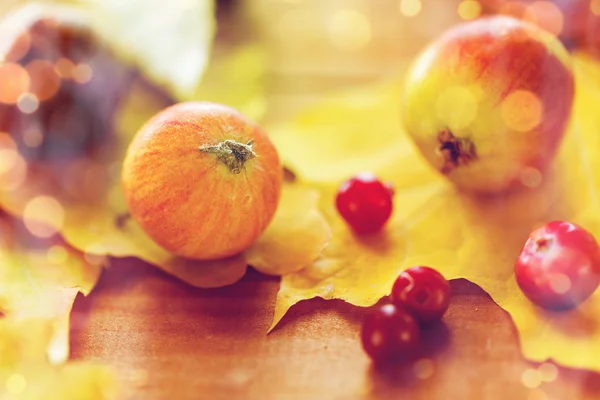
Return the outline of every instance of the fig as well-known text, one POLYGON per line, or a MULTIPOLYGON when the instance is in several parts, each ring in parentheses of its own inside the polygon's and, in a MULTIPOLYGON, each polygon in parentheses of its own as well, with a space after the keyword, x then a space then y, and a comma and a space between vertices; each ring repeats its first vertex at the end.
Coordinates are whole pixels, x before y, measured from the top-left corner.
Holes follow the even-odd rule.
POLYGON ((570 118, 574 95, 574 82, 569 53, 556 37, 533 24, 509 16, 492 16, 456 25, 445 32, 426 48, 416 59, 407 74, 403 95, 403 121, 406 130, 423 156, 462 191, 484 194, 491 194, 540 185, 560 145, 570 118))

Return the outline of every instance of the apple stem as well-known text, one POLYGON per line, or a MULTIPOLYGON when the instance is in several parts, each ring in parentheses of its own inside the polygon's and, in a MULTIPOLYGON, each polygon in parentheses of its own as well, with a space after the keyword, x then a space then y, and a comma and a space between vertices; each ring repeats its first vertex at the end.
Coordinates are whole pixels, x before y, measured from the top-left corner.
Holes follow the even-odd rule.
POLYGON ((451 172, 456 168, 462 165, 467 165, 472 161, 477 158, 475 146, 471 140, 467 138, 463 138, 455 137, 450 130, 442 130, 438 136, 438 141, 440 145, 437 150, 443 159, 443 164, 440 170, 442 173, 447 174, 451 172))
POLYGON ((254 140, 251 140, 245 144, 237 142, 236 141, 227 139, 215 145, 206 145, 200 146, 199 151, 216 155, 217 160, 225 164, 233 174, 239 174, 244 168, 246 161, 257 157, 253 150, 253 144, 254 140))

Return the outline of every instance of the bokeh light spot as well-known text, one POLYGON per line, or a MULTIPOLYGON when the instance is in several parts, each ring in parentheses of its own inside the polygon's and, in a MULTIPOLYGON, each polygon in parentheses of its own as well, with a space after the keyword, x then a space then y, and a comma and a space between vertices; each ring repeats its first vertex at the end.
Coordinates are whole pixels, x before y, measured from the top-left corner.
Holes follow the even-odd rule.
POLYGON ((400 0, 399 9, 402 14, 407 17, 413 17, 419 14, 422 8, 422 2, 419 0, 400 0))
POLYGON ((43 138, 43 134, 41 130, 37 128, 28 128, 23 133, 23 141, 26 146, 33 148, 37 147, 42 144, 43 138))
POLYGON ((551 382, 555 381, 558 377, 558 373, 559 373, 558 369, 555 364, 551 363, 547 362, 549 363, 545 363, 541 364, 538 368, 538 371, 543 382, 551 382))
POLYGON ((538 25, 553 34, 558 35, 562 32, 564 23, 564 17, 562 12, 557 5, 550 1, 536 1, 527 7, 523 15, 523 19, 538 25))
POLYGON ((35 94, 40 101, 44 101, 49 99, 55 95, 59 89, 60 85, 60 77, 56 72, 54 64, 45 60, 33 60, 25 67, 30 77, 30 83, 29 92, 35 94))
POLYGON ((9 191, 17 189, 25 180, 27 173, 27 164, 20 154, 16 150, 4 149, 4 151, 12 152, 3 154, 10 158, 0 170, 0 190, 9 191))
POLYGON ((95 254, 102 251, 103 247, 102 245, 98 245, 97 248, 94 246, 89 247, 84 254, 85 261, 91 265, 98 266, 103 266, 107 264, 108 259, 106 255, 95 254))
POLYGON ((520 19, 522 19, 526 10, 526 4, 520 2, 510 1, 505 1, 500 7, 498 13, 505 15, 510 15, 520 19))
POLYGON ((502 103, 501 108, 501 113, 506 126, 519 132, 527 132, 533 130, 541 123, 543 115, 543 106, 537 95, 525 90, 517 90, 507 96, 502 103))
POLYGON ((435 365, 432 360, 427 358, 422 359, 418 360, 414 363, 413 368, 416 377, 423 380, 427 379, 433 375, 435 370, 435 365))
POLYGON ((28 91, 30 82, 29 76, 26 70, 18 64, 10 63, 5 63, 0 65, 0 82, 2 83, 0 86, 0 103, 13 104, 17 103, 20 96, 28 91))
POLYGON ((458 14, 462 19, 467 20, 472 20, 477 18, 481 15, 482 7, 479 1, 473 0, 463 0, 458 6, 458 14))
POLYGON ((16 150, 16 144, 12 138, 10 134, 4 132, 0 132, 0 149, 7 149, 16 150))
POLYGON ((357 50, 368 44, 371 39, 371 27, 369 22, 365 15, 355 10, 349 9, 343 9, 335 12, 332 16, 329 25, 330 38, 334 45, 345 50, 357 50))
POLYGON ((600 0, 591 0, 590 3, 590 8, 591 12, 595 15, 600 16, 600 0))
POLYGON ((81 63, 83 64, 78 64, 72 72, 72 76, 73 80, 80 84, 84 84, 90 81, 93 75, 93 71, 91 67, 87 64, 81 63))
POLYGON ((47 238, 56 234, 62 227, 64 220, 64 208, 55 198, 47 196, 38 196, 27 203, 24 210, 23 217, 24 223, 29 232, 35 236, 43 238, 47 238))
POLYGON ((67 262, 69 258, 69 254, 67 250, 64 246, 56 245, 51 247, 47 250, 47 254, 46 256, 48 261, 52 264, 58 265, 63 264, 67 262))
POLYGON ((18 98, 17 105, 18 109, 22 112, 26 114, 30 114, 36 112, 39 107, 39 102, 38 97, 31 93, 24 93, 18 98))
POLYGON ((468 88, 461 86, 452 86, 441 92, 436 101, 436 112, 439 120, 444 122, 451 130, 456 131, 466 128, 475 120, 478 110, 478 101, 474 93, 468 88))
POLYGON ((9 394, 16 396, 20 396, 25 390, 27 385, 27 381, 23 375, 17 373, 13 373, 15 374, 10 375, 5 384, 6 389, 9 394))
POLYGON ((16 145, 11 136, 5 133, 0 133, 0 176, 7 173, 13 168, 17 161, 19 155, 16 149, 16 145))
POLYGON ((17 161, 19 156, 16 150, 12 149, 6 149, 0 148, 0 176, 5 174, 12 170, 17 161))
POLYGON ((522 373, 521 377, 521 381, 524 386, 531 389, 537 388, 541 383, 541 379, 540 375, 537 370, 533 369, 527 369, 522 373))
POLYGON ((571 281, 569 277, 563 274, 559 273, 554 273, 549 279, 549 283, 552 290, 558 294, 565 294, 570 290, 571 286, 571 281))
POLYGON ((70 59, 66 58, 61 58, 56 61, 54 68, 56 73, 63 78, 70 79, 72 76, 75 69, 75 64, 70 59))

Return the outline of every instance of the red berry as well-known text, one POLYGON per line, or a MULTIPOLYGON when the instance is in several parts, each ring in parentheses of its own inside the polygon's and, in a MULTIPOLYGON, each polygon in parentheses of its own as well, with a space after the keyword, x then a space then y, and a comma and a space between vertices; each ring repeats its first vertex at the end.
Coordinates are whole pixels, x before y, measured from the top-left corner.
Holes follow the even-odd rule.
POLYGON ((380 362, 398 360, 404 360, 414 355, 418 347, 420 333, 417 323, 413 317, 404 310, 391 304, 386 304, 376 308, 368 314, 363 323, 361 335, 362 345, 366 353, 376 362, 380 362))
POLYGON ((439 272, 432 268, 424 266, 416 266, 402 272, 396 280, 392 288, 391 296, 391 300, 396 306, 404 308, 414 316, 414 318, 422 324, 428 324, 436 322, 440 320, 448 308, 450 300, 450 287, 448 281, 439 272))
POLYGON ((543 307, 556 310, 564 310, 575 307, 590 296, 596 290, 600 283, 600 249, 597 242, 591 234, 582 228, 572 223, 560 221, 553 221, 531 233, 522 250, 515 264, 515 276, 518 284, 525 295, 533 302, 543 307))
POLYGON ((362 234, 374 233, 380 230, 388 220, 392 212, 393 206, 392 198, 393 196, 393 190, 389 184, 382 183, 377 177, 370 173, 365 172, 356 176, 342 184, 338 191, 336 199, 336 206, 340 214, 355 232, 362 234))

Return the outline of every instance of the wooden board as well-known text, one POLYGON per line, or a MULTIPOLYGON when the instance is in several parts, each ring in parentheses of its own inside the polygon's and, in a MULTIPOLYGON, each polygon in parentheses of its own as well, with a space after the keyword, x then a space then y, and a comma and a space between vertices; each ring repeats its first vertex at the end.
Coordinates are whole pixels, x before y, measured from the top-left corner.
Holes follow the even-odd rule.
POLYGON ((207 290, 195 289, 138 260, 119 260, 104 274, 96 290, 88 297, 78 297, 72 315, 72 351, 74 359, 98 360, 115 368, 123 382, 124 398, 131 399, 348 399, 542 399, 600 399, 600 374, 559 368, 557 379, 530 390, 523 384, 523 373, 539 365, 525 362, 520 355, 517 334, 509 316, 475 285, 463 280, 452 281, 453 299, 442 325, 425 333, 422 354, 416 362, 376 369, 362 351, 359 338, 359 329, 365 310, 337 301, 312 300, 303 302, 294 307, 275 331, 267 336, 279 280, 251 272, 238 284, 224 288, 207 290))
MULTIPOLYGON (((255 400, 322 399, 349 400, 374 399, 520 399, 529 400, 600 399, 600 374, 545 366, 541 368, 547 381, 537 385, 538 365, 526 362, 521 356, 517 334, 508 314, 502 310, 478 287, 464 280, 452 281, 454 297, 443 324, 425 333, 421 357, 416 362, 376 369, 360 348, 359 329, 365 310, 337 301, 309 300, 294 306, 276 330, 267 336, 279 281, 251 271, 239 284, 212 290, 195 289, 135 259, 115 260, 90 297, 78 297, 72 315, 72 358, 104 362, 116 369, 122 380, 125 399, 250 399, 255 400)), ((264 50, 267 62, 264 86, 268 121, 282 121, 294 114, 299 108, 327 92, 397 74, 416 52, 446 27, 457 22, 456 0, 424 1, 420 15, 408 18, 399 13, 399 0, 355 0, 342 2, 315 0, 251 0, 240 6, 230 0, 220 14, 216 48, 222 53, 242 43, 254 43, 264 50), (351 29, 365 27, 357 12, 367 17, 369 40, 361 47, 352 47, 362 39, 351 29), (337 28, 342 39, 330 36, 337 28)))

